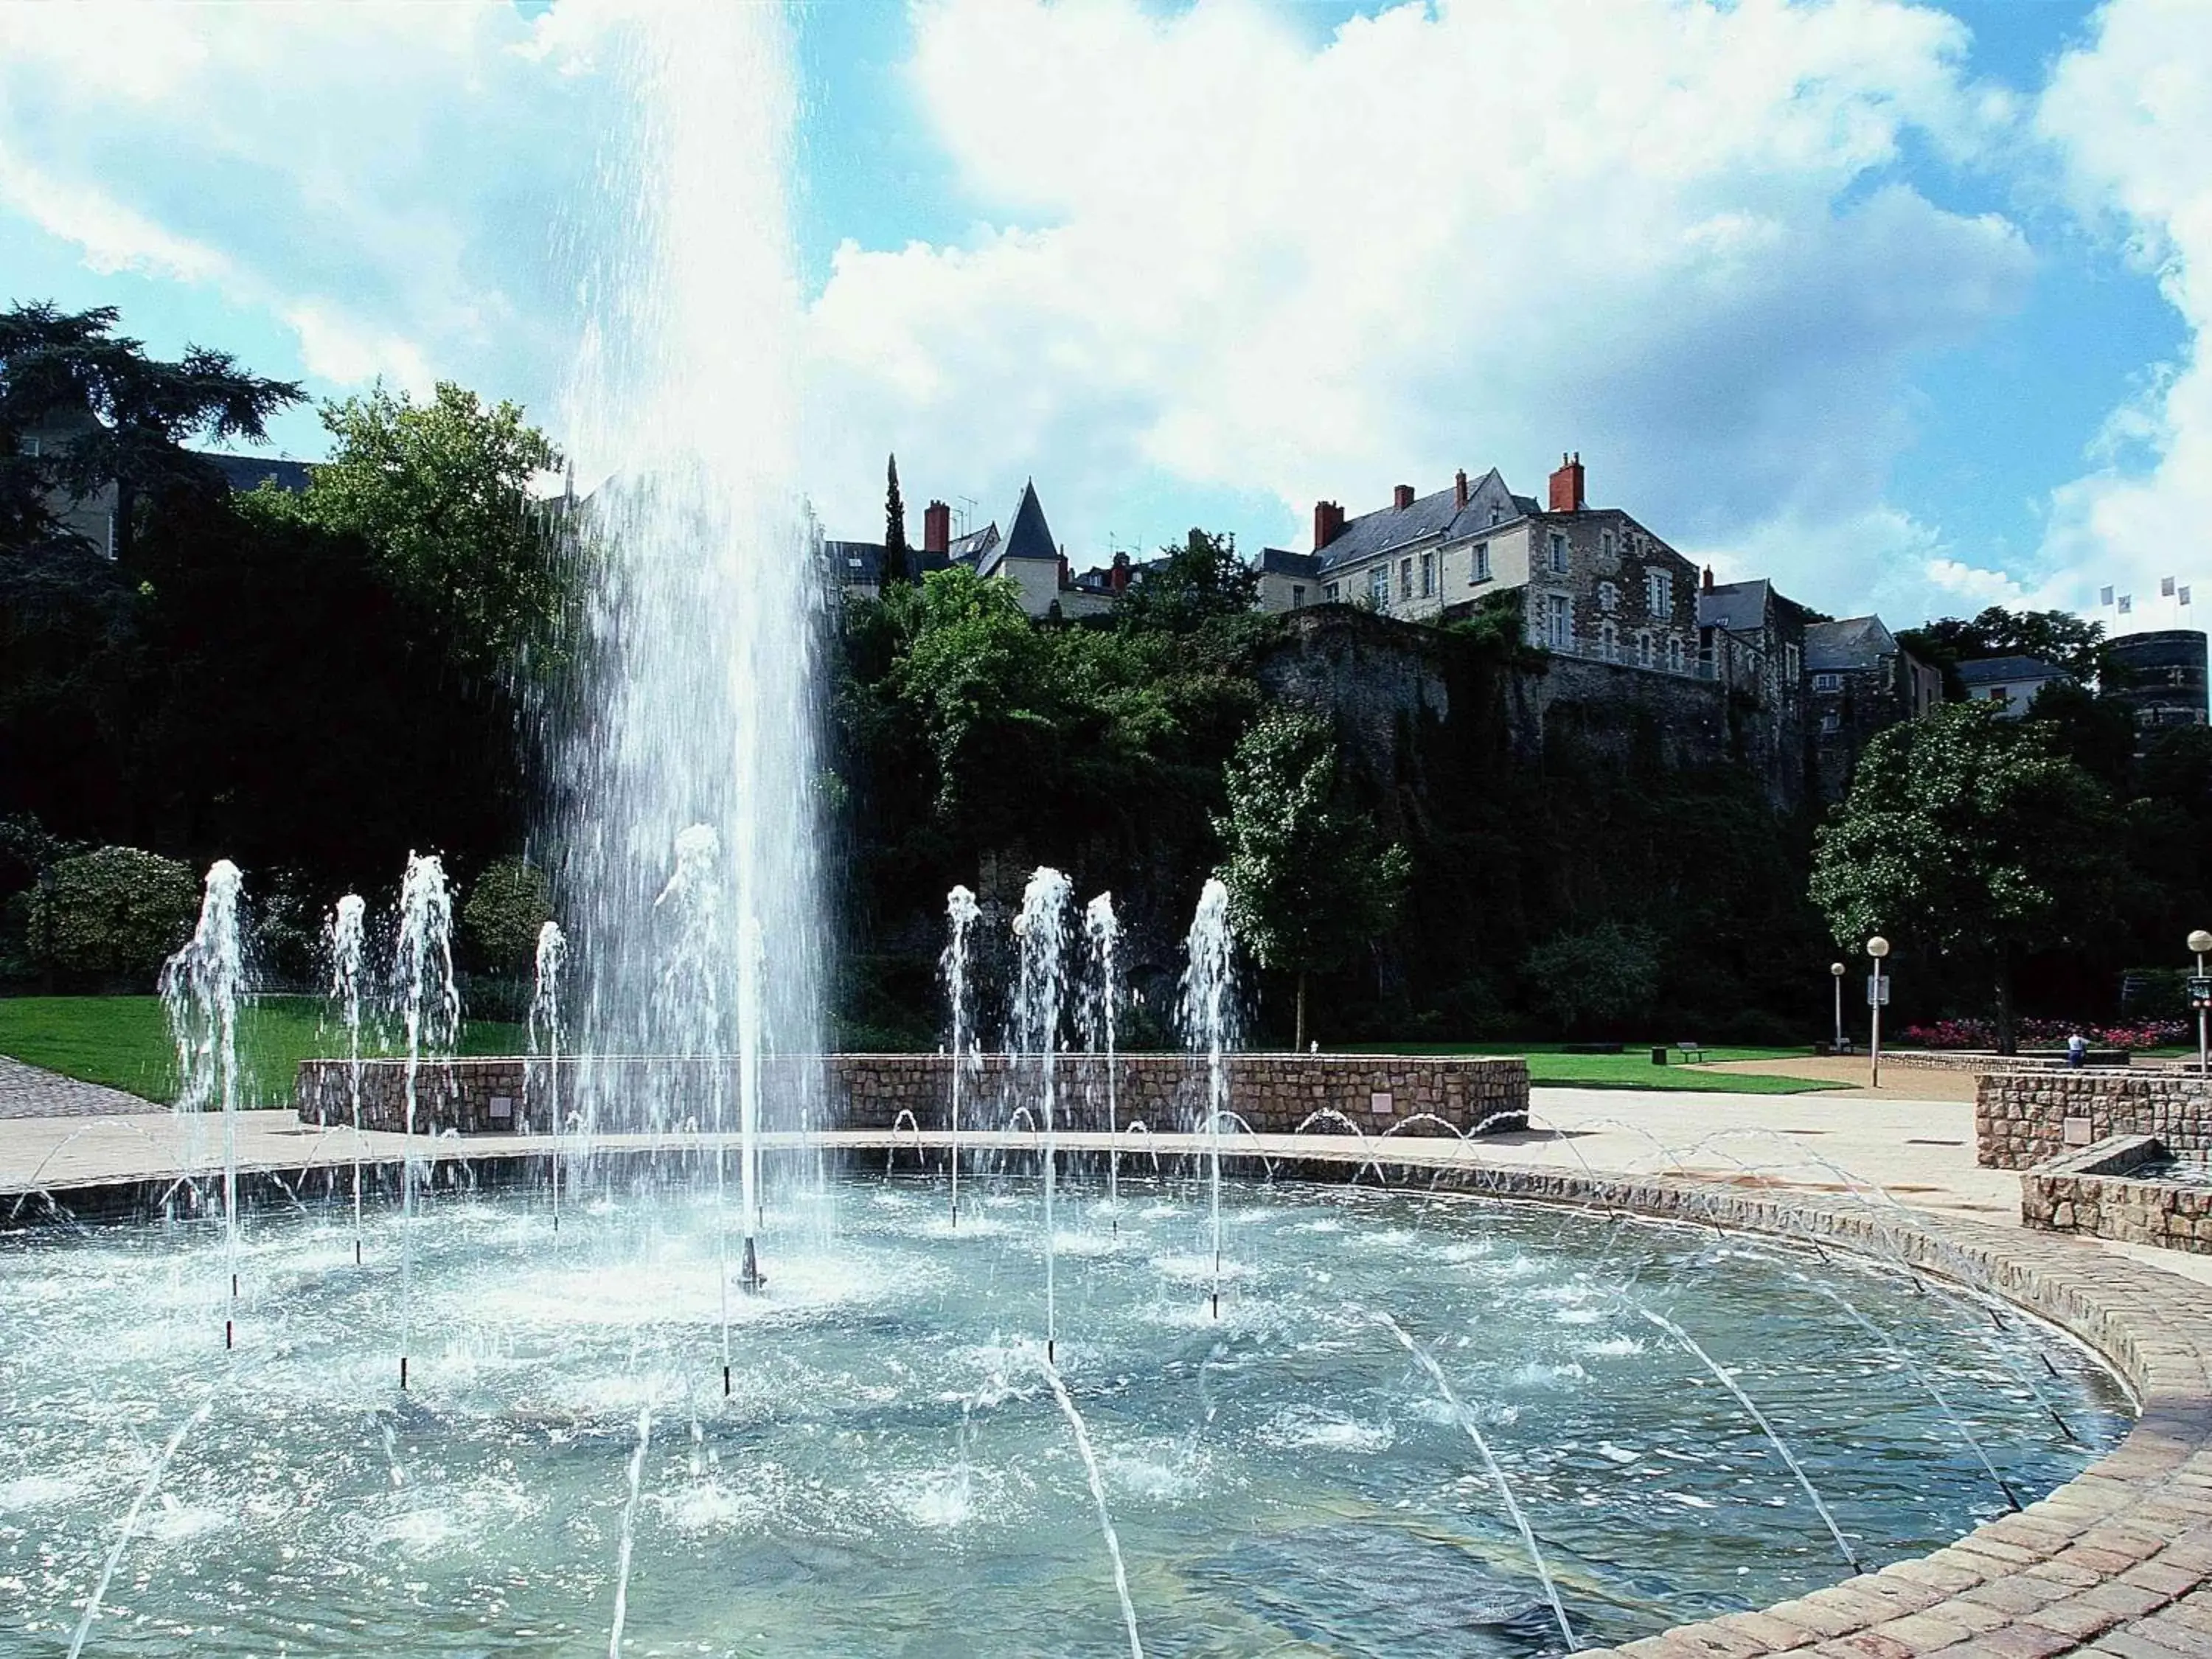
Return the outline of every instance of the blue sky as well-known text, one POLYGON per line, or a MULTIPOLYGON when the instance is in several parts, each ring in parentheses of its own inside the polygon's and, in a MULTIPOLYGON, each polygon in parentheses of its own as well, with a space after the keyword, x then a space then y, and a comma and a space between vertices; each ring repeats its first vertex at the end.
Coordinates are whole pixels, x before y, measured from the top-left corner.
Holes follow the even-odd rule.
MULTIPOLYGON (((2089 605, 2106 581, 2148 599, 2163 573, 2212 581, 2200 526, 2212 507, 2212 392, 2197 345, 2212 302, 2212 9, 2187 0, 1474 0, 1407 6, 1112 0, 819 0, 794 8, 788 78, 797 100, 788 232, 807 387, 802 482, 833 534, 879 534, 882 454, 896 448, 909 501, 965 496, 1002 522, 1030 475, 1079 566, 1205 524, 1257 544, 1302 546, 1316 497, 1371 508, 1401 480, 1428 489, 1494 464, 1526 492, 1567 447, 1583 452, 1595 501, 1622 506, 1725 574, 1769 574, 1821 609, 1912 620, 1997 601, 2089 605)), ((420 388, 441 377, 524 401, 556 428, 581 321, 567 244, 595 212, 591 180, 621 97, 605 65, 624 0, 112 9, 0 6, 0 265, 9 296, 112 305, 157 349, 199 341, 331 398, 384 378, 420 388)), ((318 454, 321 431, 306 410, 279 428, 289 453, 318 454)))

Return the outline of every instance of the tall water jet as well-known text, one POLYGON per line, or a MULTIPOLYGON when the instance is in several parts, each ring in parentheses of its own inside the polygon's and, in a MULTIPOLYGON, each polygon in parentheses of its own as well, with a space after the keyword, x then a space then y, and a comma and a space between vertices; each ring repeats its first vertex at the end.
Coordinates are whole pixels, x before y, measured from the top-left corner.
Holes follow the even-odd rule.
POLYGON ((337 902, 326 926, 325 943, 331 965, 330 994, 347 1036, 350 1124, 353 1134, 352 1190, 356 1265, 362 1259, 362 1230, 361 1095, 362 1091, 361 1024, 365 945, 365 901, 358 895, 345 895, 337 902))
POLYGON ((738 1012, 743 1245, 739 1281, 749 1292, 757 1292, 766 1286, 757 1255, 756 1234, 761 1224, 759 1141, 762 1085, 763 1025, 765 1006, 766 945, 759 919, 748 915, 740 927, 738 971, 738 1012))
POLYGON ((708 1098, 704 1120, 712 1136, 717 1277, 722 1360, 726 1387, 731 1360, 726 1204, 728 1068, 722 1059, 732 1047, 723 988, 735 975, 738 959, 728 926, 720 836, 712 826, 694 823, 675 837, 675 866, 654 905, 667 914, 672 930, 655 997, 660 1027, 667 1034, 674 1054, 702 1061, 708 1098))
POLYGON ((440 859, 410 853, 401 889, 394 971, 394 988, 405 1040, 401 1309, 400 1387, 407 1388, 411 1337, 413 1261, 421 1170, 416 1152, 421 1063, 426 1051, 436 1055, 448 1051, 459 1030, 460 1006, 451 950, 453 899, 440 859))
POLYGON ((1188 1044, 1206 1059, 1207 1097, 1206 1125, 1209 1161, 1211 1242, 1212 1262, 1212 1309, 1218 1318, 1222 1266, 1220 1134, 1228 1097, 1226 1054, 1233 1039, 1232 969, 1233 939, 1229 921, 1228 891, 1218 878, 1206 882, 1187 939, 1187 965, 1182 982, 1182 1023, 1188 1044))
POLYGON ((1065 874, 1048 867, 1038 867, 1024 889, 1021 908, 1013 926, 1020 947, 1014 1024, 1014 1060, 1018 1077, 1024 1057, 1034 1063, 1043 1143, 1043 1222, 1046 1272, 1046 1357, 1054 1359, 1056 1337, 1055 1237, 1054 1207, 1056 1172, 1056 1086, 1060 1018, 1065 990, 1068 913, 1073 887, 1065 874))
MULTIPOLYGON (((224 1257, 233 1304, 238 1296, 236 1170, 237 1062, 236 1018, 245 966, 240 913, 242 878, 235 864, 219 859, 208 869, 198 922, 191 939, 163 964, 158 983, 176 1049, 179 1089, 176 1110, 199 1115, 213 1108, 222 1114, 224 1257)), ((225 1320, 226 1348, 234 1341, 234 1316, 225 1320)))
POLYGON ((947 914, 951 933, 940 962, 951 1013, 950 1112, 951 1223, 957 1229, 959 1218, 960 1110, 963 1066, 968 1049, 973 1047, 969 1003, 971 930, 981 912, 972 891, 964 885, 955 885, 947 895, 947 914))
POLYGON ((542 1057, 544 1063, 542 1095, 545 1103, 548 1133, 554 1138, 550 1171, 550 1196, 553 1231, 559 1231, 562 1118, 559 1071, 562 1030, 561 993, 567 948, 566 938, 556 921, 550 919, 542 923, 536 947, 533 992, 526 1018, 526 1041, 533 1065, 542 1057))
MULTIPOLYGON (((1091 947, 1094 980, 1085 1019, 1086 1046, 1095 1054, 1103 1050, 1105 1074, 1109 1152, 1109 1209, 1118 1207, 1118 1133, 1116 1050, 1119 986, 1117 953, 1119 927, 1109 892, 1101 892, 1085 908, 1085 933, 1091 947)), ((1118 1232, 1118 1212, 1113 1226, 1118 1232)))
MULTIPOLYGON (((821 1101, 819 1017, 818 742, 815 666, 828 601, 816 534, 799 499, 795 353, 802 318, 787 215, 786 183, 796 106, 789 18, 783 8, 676 0, 628 11, 606 31, 601 58, 623 82, 626 126, 608 136, 598 198, 575 216, 586 319, 561 421, 580 476, 603 480, 571 517, 588 584, 573 673, 549 716, 556 757, 553 842, 563 848, 564 913, 579 973, 571 1024, 595 1054, 678 1053, 684 1015, 659 996, 663 927, 653 913, 670 847, 690 825, 711 829, 720 846, 721 933, 732 942, 749 917, 775 949, 775 972, 755 985, 757 1017, 717 1027, 705 1058, 726 1063, 743 1048, 760 1083, 762 1052, 775 1050, 775 1086, 757 1096, 772 1127, 803 1127, 821 1101)), ((697 1068, 656 1067, 647 1079, 583 1066, 572 1105, 588 1133, 620 1109, 624 1127, 673 1127, 702 1113, 688 1095, 697 1068)))

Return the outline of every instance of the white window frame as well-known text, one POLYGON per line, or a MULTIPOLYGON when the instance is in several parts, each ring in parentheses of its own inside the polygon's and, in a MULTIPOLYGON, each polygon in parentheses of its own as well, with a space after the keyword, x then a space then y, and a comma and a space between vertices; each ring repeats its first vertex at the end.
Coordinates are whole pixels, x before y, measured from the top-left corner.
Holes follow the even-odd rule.
POLYGON ((1830 710, 1822 714, 1820 729, 1822 735, 1834 735, 1840 732, 1840 715, 1838 711, 1830 710))
POLYGON ((1597 590, 1597 605, 1601 613, 1610 614, 1618 611, 1620 593, 1617 585, 1610 581, 1600 582, 1597 590))
POLYGON ((1618 632, 1616 624, 1611 619, 1600 623, 1598 630, 1600 654, 1604 660, 1611 662, 1619 660, 1618 632))
POLYGON ((1839 692, 1842 689, 1842 674, 1837 672, 1821 671, 1814 673, 1811 679, 1812 688, 1817 693, 1830 693, 1839 692))
POLYGON ((1554 648, 1563 651, 1571 650, 1574 638, 1572 608, 1571 598, 1564 593, 1547 594, 1547 642, 1554 648))
POLYGON ((1569 568, 1567 537, 1562 532, 1553 532, 1549 533, 1548 546, 1549 569, 1553 574, 1567 574, 1569 568))
POLYGON ((1333 604, 1340 602, 1340 582, 1331 581, 1325 584, 1323 589, 1324 603, 1333 604))
POLYGON ((1490 550, 1487 540, 1473 544, 1470 550, 1471 562, 1471 584, 1483 582, 1491 579, 1490 550))
POLYGON ((1291 605, 1292 609, 1304 608, 1305 602, 1306 589, 1304 584, 1292 584, 1291 592, 1291 605))
POLYGON ((1382 562, 1370 569, 1369 598, 1380 607, 1387 609, 1389 599, 1390 570, 1388 562, 1382 562))
POLYGON ((1399 562, 1400 593, 1401 599, 1409 600, 1414 597, 1413 582, 1413 561, 1411 556, 1405 556, 1399 562))
POLYGON ((1671 573, 1661 568, 1654 567, 1645 571, 1647 611, 1654 617, 1671 617, 1673 607, 1673 584, 1671 573))
POLYGON ((1647 629, 1638 630, 1635 638, 1638 665, 1648 668, 1654 665, 1653 641, 1651 633, 1647 629))
POLYGON ((1667 665, 1669 672, 1680 673, 1684 671, 1684 654, 1682 641, 1680 635, 1669 635, 1667 644, 1667 665))
POLYGON ((1435 592, 1435 555, 1433 550, 1425 550, 1419 555, 1419 593, 1422 598, 1432 597, 1435 592))

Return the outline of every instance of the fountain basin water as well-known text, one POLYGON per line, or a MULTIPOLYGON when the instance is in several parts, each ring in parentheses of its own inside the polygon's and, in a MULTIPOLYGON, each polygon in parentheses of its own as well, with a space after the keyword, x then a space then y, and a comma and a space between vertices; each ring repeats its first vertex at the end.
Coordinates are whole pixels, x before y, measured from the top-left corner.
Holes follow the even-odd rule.
MULTIPOLYGON (((50 1651, 76 1623, 136 1486, 176 1425, 210 1397, 210 1413, 175 1451, 109 1590, 99 1626, 165 1633, 173 1650, 355 1651, 368 1631, 392 1652, 605 1651, 626 1511, 635 1531, 624 1619, 637 1650, 1024 1652, 1127 1650, 1085 1469, 1034 1359, 1043 1320, 1040 1197, 1032 1181, 976 1180, 978 1226, 951 1229, 937 1186, 849 1182, 767 1217, 780 1267, 769 1296, 737 1303, 732 1393, 721 1398, 712 1195, 568 1194, 557 1249, 538 1197, 435 1200, 418 1218, 414 1391, 392 1388, 394 1273, 352 1267, 349 1206, 253 1222, 240 1351, 227 1360, 208 1324, 226 1297, 218 1234, 23 1235, 1 1243, 0 1316, 23 1338, 0 1385, 0 1546, 25 1560, 0 1654, 50 1651), (652 1425, 634 1510, 627 1476, 645 1409, 652 1425)), ((1152 1651, 1244 1652, 1302 1641, 1349 1653, 1534 1654, 1559 1645, 1557 1626, 1459 1422, 1370 1312, 1385 1310, 1431 1352, 1511 1480, 1582 1639, 1613 1642, 1833 1581, 1833 1543, 1729 1395, 1635 1313, 1648 1305, 1694 1333, 1789 1439, 1856 1547, 1875 1563, 1925 1552, 2005 1507, 1974 1455, 1902 1365, 1793 1275, 1817 1266, 1781 1246, 1460 1198, 1230 1182, 1223 1317, 1211 1320, 1207 1193, 1125 1172, 1117 1237, 1083 1186, 1060 1194, 1059 1362, 1096 1447, 1139 1625, 1152 1651)), ((2124 1398, 2102 1367, 2044 1328, 1842 1262, 1819 1269, 1934 1375, 2008 1480, 2032 1495, 2078 1472, 2122 1431, 2124 1398), (2045 1384, 2087 1445, 2067 1444, 2018 1378, 2040 1352, 2063 1373, 2045 1384)), ((393 1216, 372 1209, 370 1263, 392 1261, 393 1216)))

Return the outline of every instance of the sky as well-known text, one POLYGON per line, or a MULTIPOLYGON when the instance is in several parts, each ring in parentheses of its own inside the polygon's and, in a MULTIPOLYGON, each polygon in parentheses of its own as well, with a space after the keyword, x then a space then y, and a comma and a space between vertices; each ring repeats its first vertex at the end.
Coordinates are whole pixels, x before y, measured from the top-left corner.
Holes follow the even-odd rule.
MULTIPOLYGON (((1190 0, 816 0, 791 12, 789 224, 742 228, 787 243, 805 416, 800 481, 830 536, 880 538, 884 456, 896 451, 912 524, 933 496, 1005 526, 1029 477, 1078 568, 1203 527, 1303 550, 1316 498, 1358 513, 1494 466, 1530 495, 1566 450, 1581 453, 1593 504, 1620 507, 1724 579, 1763 574, 1819 610, 1911 623, 1999 603, 2075 608, 2122 629, 2194 620, 2159 593, 2163 576, 2212 592, 2212 7, 2200 0, 1444 0, 1400 6, 1190 0)), ((385 382, 421 394, 443 379, 522 403, 554 433, 589 319, 573 258, 623 94, 593 46, 638 0, 118 4, 0 0, 0 298, 109 305, 156 352, 211 344, 326 399, 385 382)), ((278 422, 283 453, 321 454, 322 428, 310 407, 278 422)))

